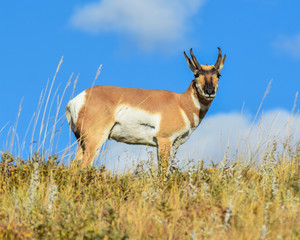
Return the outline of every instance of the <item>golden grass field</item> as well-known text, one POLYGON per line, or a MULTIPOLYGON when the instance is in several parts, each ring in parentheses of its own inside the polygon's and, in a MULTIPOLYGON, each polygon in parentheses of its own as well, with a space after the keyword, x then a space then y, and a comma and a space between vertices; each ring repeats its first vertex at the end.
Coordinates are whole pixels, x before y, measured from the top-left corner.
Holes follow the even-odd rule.
POLYGON ((58 163, 56 156, 44 159, 37 154, 29 161, 18 160, 18 164, 14 164, 15 159, 11 155, 3 153, 0 171, 0 239, 300 239, 300 189, 299 180, 300 142, 292 150, 288 145, 282 153, 277 153, 277 145, 275 141, 267 150, 260 164, 254 164, 248 161, 230 163, 225 159, 220 166, 204 168, 203 164, 192 166, 185 172, 176 170, 165 179, 160 178, 152 161, 139 165, 134 172, 120 175, 111 173, 103 169, 90 168, 85 170, 73 169, 58 163))
MULTIPOLYGON (((30 145, 27 150, 25 142, 17 143, 17 120, 8 140, 8 151, 1 152, 0 171, 0 239, 153 239, 191 239, 231 239, 300 239, 300 142, 291 144, 287 141, 283 144, 274 140, 266 147, 256 146, 264 151, 261 157, 239 154, 232 159, 226 153, 222 162, 206 166, 198 159, 170 173, 167 178, 160 177, 153 159, 141 163, 134 169, 121 174, 112 173, 103 167, 99 168, 78 169, 69 167, 63 159, 69 154, 69 161, 74 153, 70 149, 56 156, 55 145, 58 146, 59 131, 61 119, 65 119, 64 114, 59 114, 64 94, 70 83, 70 78, 60 97, 53 90, 54 83, 61 61, 52 82, 42 92, 36 112, 27 131, 30 145), (29 158, 23 160, 21 156, 24 150, 29 152, 29 158), (51 99, 57 99, 57 106, 51 103, 51 99), (54 105, 54 118, 50 113, 54 105), (32 144, 36 138, 37 147, 32 144), (19 146, 16 152, 14 146, 19 146), (39 150, 40 154, 33 150, 39 150)), ((76 78, 73 89, 73 93, 78 78, 76 78)), ((101 72, 99 68, 95 80, 101 72)))

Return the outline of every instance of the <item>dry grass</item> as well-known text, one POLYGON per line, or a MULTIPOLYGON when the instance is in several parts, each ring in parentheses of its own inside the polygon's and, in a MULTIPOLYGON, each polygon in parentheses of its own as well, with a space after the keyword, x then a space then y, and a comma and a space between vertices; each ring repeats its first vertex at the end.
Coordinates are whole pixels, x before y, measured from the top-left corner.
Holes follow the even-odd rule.
MULTIPOLYGON (((7 144, 8 153, 1 152, 0 171, 0 239, 181 239, 300 239, 300 142, 293 147, 287 143, 282 146, 275 142, 265 150, 264 158, 251 159, 245 155, 234 157, 242 160, 232 163, 226 155, 224 161, 209 168, 195 162, 181 170, 176 170, 165 179, 159 178, 155 164, 151 161, 139 164, 134 172, 120 175, 112 173, 104 169, 91 168, 84 170, 73 169, 63 165, 72 158, 73 151, 68 148, 59 153, 59 158, 52 153, 57 153, 58 146, 62 147, 58 140, 64 117, 60 112, 66 90, 70 86, 71 76, 59 98, 58 90, 54 91, 54 83, 61 61, 52 80, 41 93, 37 109, 33 115, 23 141, 19 142, 17 129, 20 107, 16 124, 9 132, 7 144), (30 157, 26 160, 22 159, 23 151, 29 151, 30 157), (58 104, 55 109, 54 98, 58 104), (42 154, 34 153, 35 149, 42 154)), ((72 97, 78 78, 76 78, 73 86, 72 97)), ((99 76, 99 68, 95 79, 99 76)))
POLYGON ((13 164, 15 160, 10 154, 2 154, 0 181, 0 239, 148 239, 300 239, 299 179, 300 143, 293 149, 278 154, 275 143, 266 153, 262 164, 250 166, 242 162, 205 169, 201 164, 197 167, 192 167, 186 172, 175 171, 164 181, 158 177, 152 163, 146 163, 138 167, 135 172, 121 175, 113 175, 104 169, 91 168, 86 170, 73 169, 58 164, 57 158, 53 157, 45 160, 36 153, 30 161, 18 160, 19 164, 13 164))

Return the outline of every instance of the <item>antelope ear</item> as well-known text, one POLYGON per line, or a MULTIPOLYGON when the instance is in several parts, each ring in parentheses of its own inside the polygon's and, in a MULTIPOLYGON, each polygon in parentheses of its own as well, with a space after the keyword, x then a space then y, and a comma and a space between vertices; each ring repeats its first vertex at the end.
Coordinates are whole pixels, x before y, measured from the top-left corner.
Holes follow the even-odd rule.
POLYGON ((226 56, 226 53, 222 58, 219 65, 217 70, 220 72, 224 65, 225 60, 226 56))
POLYGON ((196 71, 196 67, 193 61, 187 56, 185 52, 184 51, 184 55, 186 59, 188 65, 190 69, 193 73, 196 71))

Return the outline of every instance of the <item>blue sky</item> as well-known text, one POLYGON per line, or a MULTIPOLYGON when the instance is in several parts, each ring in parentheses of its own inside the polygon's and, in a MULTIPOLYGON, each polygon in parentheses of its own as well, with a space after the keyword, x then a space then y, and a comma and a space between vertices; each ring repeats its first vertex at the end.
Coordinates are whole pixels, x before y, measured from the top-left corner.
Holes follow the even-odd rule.
MULTIPOLYGON (((5 144, 9 130, 15 123, 20 102, 23 97, 22 109, 16 133, 22 138, 36 109, 41 91, 46 87, 47 81, 52 79, 60 59, 64 56, 63 62, 54 84, 55 89, 60 85, 58 92, 61 93, 71 74, 75 73, 72 82, 79 73, 79 78, 75 93, 79 93, 92 85, 98 66, 102 64, 101 74, 96 81, 96 85, 126 86, 140 88, 163 89, 178 92, 185 91, 193 77, 184 59, 183 51, 187 51, 192 47, 200 63, 215 64, 219 46, 227 56, 221 79, 218 93, 207 116, 207 120, 222 115, 238 114, 243 111, 250 122, 255 115, 268 84, 272 80, 271 89, 263 104, 262 109, 265 113, 283 112, 289 114, 294 105, 295 95, 299 91, 300 33, 299 1, 263 0, 218 1, 214 0, 113 0, 91 1, 35 1, 29 0, 24 2, 0 1, 0 76, 1 80, 0 97, 0 130, 6 126, 0 133, 0 147, 5 150, 5 144)), ((63 110, 71 93, 70 87, 62 104, 63 110)), ((65 123, 62 127, 66 133, 68 127, 65 123)), ((63 133, 61 142, 67 137, 63 133)), ((300 110, 297 104, 295 112, 300 110)), ((217 124, 222 125, 221 119, 217 124)))

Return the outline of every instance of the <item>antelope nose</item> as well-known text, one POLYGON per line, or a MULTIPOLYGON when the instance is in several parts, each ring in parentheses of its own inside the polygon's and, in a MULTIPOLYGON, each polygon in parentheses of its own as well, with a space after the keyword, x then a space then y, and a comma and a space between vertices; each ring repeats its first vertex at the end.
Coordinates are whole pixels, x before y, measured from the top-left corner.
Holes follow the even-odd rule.
POLYGON ((207 90, 206 88, 206 92, 209 96, 210 95, 214 93, 214 89, 212 88, 208 88, 207 90))

